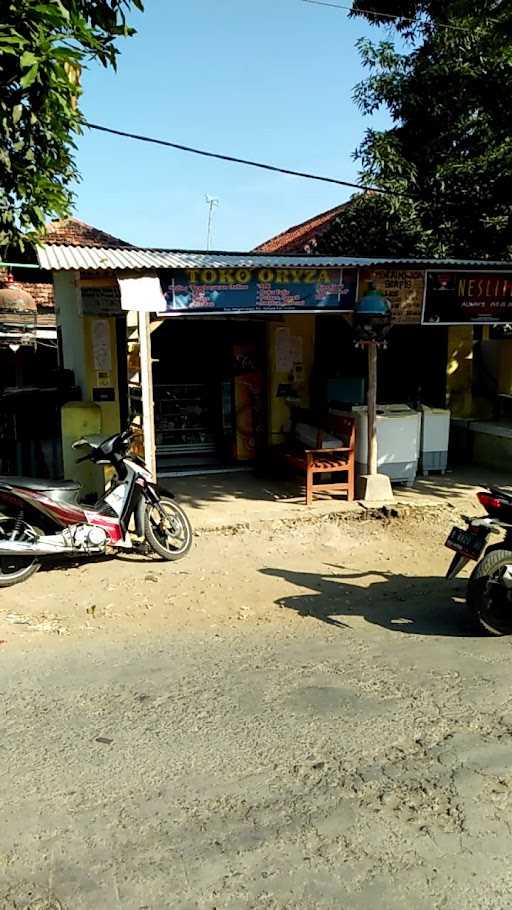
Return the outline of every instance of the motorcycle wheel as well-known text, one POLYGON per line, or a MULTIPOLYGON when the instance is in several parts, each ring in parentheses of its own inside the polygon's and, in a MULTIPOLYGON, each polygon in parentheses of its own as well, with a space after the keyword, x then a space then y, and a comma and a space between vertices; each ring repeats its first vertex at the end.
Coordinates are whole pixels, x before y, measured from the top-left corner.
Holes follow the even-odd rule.
MULTIPOLYGON (((0 588, 9 587, 22 582, 26 580, 38 570, 40 566, 40 562, 36 559, 31 559, 26 557, 8 556, 0 556, 0 588)), ((8 526, 13 525, 14 519, 6 518, 0 518, 0 528, 3 535, 9 535, 13 529, 8 526)), ((37 533, 42 534, 41 530, 33 528, 37 533)))
POLYGON ((169 561, 181 559, 190 551, 193 534, 190 522, 183 510, 172 500, 163 497, 160 501, 160 507, 165 515, 165 520, 158 507, 150 503, 147 504, 145 512, 145 538, 155 553, 164 559, 169 561))
POLYGON ((468 583, 466 602, 469 620, 485 635, 500 636, 512 634, 512 590, 504 586, 501 581, 501 577, 506 567, 512 565, 512 552, 504 549, 492 548, 477 565, 473 571, 468 583))

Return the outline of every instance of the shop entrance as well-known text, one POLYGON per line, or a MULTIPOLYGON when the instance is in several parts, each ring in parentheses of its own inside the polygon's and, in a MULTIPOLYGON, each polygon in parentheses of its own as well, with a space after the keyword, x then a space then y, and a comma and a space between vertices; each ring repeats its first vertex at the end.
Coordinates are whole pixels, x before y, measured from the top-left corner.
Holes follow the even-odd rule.
POLYGON ((266 417, 266 363, 265 324, 263 320, 232 317, 210 319, 206 317, 188 318, 174 317, 162 321, 152 334, 153 380, 157 467, 158 473, 163 477, 166 472, 226 467, 253 462, 265 437, 266 417))

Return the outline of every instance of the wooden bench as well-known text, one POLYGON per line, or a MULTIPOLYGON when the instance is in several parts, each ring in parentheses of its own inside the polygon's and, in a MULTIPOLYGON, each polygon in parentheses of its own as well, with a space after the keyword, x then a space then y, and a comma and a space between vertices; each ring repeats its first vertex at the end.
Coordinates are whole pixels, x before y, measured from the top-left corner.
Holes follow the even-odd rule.
POLYGON ((297 437, 301 426, 311 426, 311 420, 306 421, 305 417, 300 412, 294 416, 292 431, 288 442, 281 450, 281 458, 297 472, 305 474, 306 486, 306 504, 311 505, 315 492, 324 492, 329 493, 346 492, 348 502, 354 500, 355 478, 355 419, 348 415, 328 415, 322 427, 314 426, 316 436, 315 445, 311 448, 297 437), (346 475, 343 481, 336 479, 325 480, 315 483, 315 475, 338 474, 342 473, 346 475), (330 447, 331 440, 340 440, 340 445, 330 447))

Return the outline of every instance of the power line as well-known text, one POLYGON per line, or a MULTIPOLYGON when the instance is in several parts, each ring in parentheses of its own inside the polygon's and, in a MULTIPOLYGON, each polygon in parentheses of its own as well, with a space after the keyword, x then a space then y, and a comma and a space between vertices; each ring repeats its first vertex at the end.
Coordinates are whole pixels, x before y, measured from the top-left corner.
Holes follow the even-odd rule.
POLYGON ((368 192, 379 193, 383 195, 413 199, 417 198, 409 194, 399 193, 379 187, 368 186, 339 179, 300 171, 293 170, 278 166, 205 150, 170 141, 153 138, 145 135, 135 134, 91 123, 85 121, 83 125, 90 129, 130 139, 172 148, 205 157, 244 165, 282 174, 289 175, 311 180, 343 186, 368 192))
MULTIPOLYGON (((399 20, 416 24, 421 24, 421 19, 400 15, 381 12, 369 9, 354 9, 353 7, 332 2, 329 0, 301 0, 305 3, 347 11, 355 15, 362 14, 372 16, 380 19, 385 18, 391 20, 399 20)), ((467 27, 444 23, 436 22, 435 27, 437 28, 472 33, 474 30, 467 27)), ((495 24, 500 24, 498 19, 489 18, 485 21, 495 24)))

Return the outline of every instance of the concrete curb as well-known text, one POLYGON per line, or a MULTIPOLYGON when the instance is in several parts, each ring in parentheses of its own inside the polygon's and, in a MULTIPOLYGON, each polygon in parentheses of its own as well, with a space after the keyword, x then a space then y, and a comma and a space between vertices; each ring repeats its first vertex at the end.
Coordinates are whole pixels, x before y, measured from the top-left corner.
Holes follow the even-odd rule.
MULTIPOLYGON (((444 501, 437 504, 431 501, 424 503, 408 503, 398 502, 371 506, 360 503, 354 503, 354 508, 337 511, 331 510, 327 511, 294 515, 288 517, 255 519, 254 521, 230 521, 209 526, 205 525, 194 527, 194 534, 198 537, 214 534, 234 535, 244 533, 271 530, 284 530, 294 528, 302 525, 311 526, 326 524, 342 524, 353 521, 385 520, 402 519, 416 513, 427 516, 447 512, 456 515, 460 514, 457 506, 450 502, 444 501)), ((464 509, 461 501, 460 508, 464 509)))

